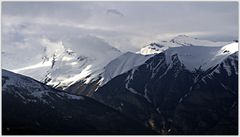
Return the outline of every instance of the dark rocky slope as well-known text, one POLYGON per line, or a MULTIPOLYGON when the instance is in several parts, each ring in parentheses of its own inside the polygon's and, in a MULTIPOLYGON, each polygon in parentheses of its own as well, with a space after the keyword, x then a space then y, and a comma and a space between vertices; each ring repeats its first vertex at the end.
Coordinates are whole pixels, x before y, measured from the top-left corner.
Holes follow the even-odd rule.
POLYGON ((229 56, 221 63, 205 71, 200 68, 193 71, 187 70, 184 65, 179 59, 177 54, 172 56, 170 64, 166 63, 165 53, 161 53, 153 57, 139 67, 133 69, 126 73, 116 77, 98 90, 93 96, 96 99, 120 111, 138 121, 141 122, 155 130, 161 134, 237 134, 237 124, 238 78, 238 52, 229 56))
POLYGON ((2 72, 2 84, 3 88, 2 95, 2 130, 4 135, 48 135, 46 134, 55 135, 79 135, 88 134, 92 135, 101 134, 150 134, 155 134, 155 132, 147 128, 135 121, 123 115, 119 112, 96 101, 87 97, 68 94, 68 93, 53 89, 45 85, 30 78, 4 70, 2 72))

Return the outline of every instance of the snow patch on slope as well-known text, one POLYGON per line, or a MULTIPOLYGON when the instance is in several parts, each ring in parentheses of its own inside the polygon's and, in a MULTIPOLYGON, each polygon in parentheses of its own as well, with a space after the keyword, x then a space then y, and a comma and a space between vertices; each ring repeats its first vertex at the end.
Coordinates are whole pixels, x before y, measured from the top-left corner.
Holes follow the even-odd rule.
POLYGON ((31 85, 31 88, 36 89, 44 90, 46 88, 36 81, 32 80, 30 80, 30 78, 17 74, 4 70, 2 70, 2 78, 4 78, 4 80, 5 80, 3 85, 2 86, 3 90, 4 88, 8 88, 8 86, 14 86, 29 87, 27 86, 31 85))
POLYGON ((44 103, 48 104, 48 98, 53 99, 54 99, 53 96, 62 98, 63 99, 80 100, 84 100, 84 97, 80 96, 72 95, 64 92, 54 91, 50 88, 41 83, 38 82, 28 77, 13 73, 6 70, 2 70, 3 84, 3 91, 7 91, 11 94, 15 94, 13 95, 18 96, 22 99, 23 99, 24 103, 32 102, 36 102, 38 100, 42 101, 44 103), (19 89, 24 89, 22 90, 15 90, 14 92, 11 90, 7 90, 12 87, 15 87, 19 89), (33 98, 26 100, 25 97, 28 98, 29 98, 30 95, 33 98))

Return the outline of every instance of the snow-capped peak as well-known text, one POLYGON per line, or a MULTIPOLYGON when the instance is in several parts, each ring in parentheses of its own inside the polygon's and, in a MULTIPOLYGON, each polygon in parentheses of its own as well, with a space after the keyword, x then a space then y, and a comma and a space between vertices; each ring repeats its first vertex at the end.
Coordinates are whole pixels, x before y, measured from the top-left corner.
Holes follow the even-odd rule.
POLYGON ((164 46, 157 43, 152 43, 140 49, 140 51, 136 52, 136 53, 144 55, 155 54, 162 52, 166 47, 164 47, 164 46))
MULTIPOLYGON (((99 38, 92 36, 86 36, 84 37, 74 38, 68 41, 52 42, 47 39, 42 39, 42 46, 38 54, 39 58, 36 62, 29 62, 28 65, 15 69, 9 69, 15 72, 31 77, 35 79, 46 83, 49 85, 59 87, 65 87, 70 85, 80 80, 84 80, 86 84, 98 76, 102 71, 105 65, 107 65, 109 62, 122 54, 119 50, 113 47, 103 40, 99 38)), ((19 60, 11 60, 12 64, 13 63, 19 60)))
POLYGON ((202 40, 195 38, 184 35, 179 35, 168 41, 162 41, 154 43, 152 43, 140 49, 140 51, 136 52, 136 53, 144 55, 155 54, 160 53, 168 49, 169 48, 173 47, 190 46, 198 46, 215 47, 220 47, 232 43, 230 42, 217 42, 206 40, 202 40))

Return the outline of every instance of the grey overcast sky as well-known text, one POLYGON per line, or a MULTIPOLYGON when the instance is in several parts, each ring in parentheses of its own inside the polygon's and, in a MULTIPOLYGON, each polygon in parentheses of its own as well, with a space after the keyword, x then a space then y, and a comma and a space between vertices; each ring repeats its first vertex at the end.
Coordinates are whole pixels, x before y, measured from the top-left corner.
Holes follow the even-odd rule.
POLYGON ((134 51, 151 42, 162 40, 168 40, 178 35, 183 34, 202 39, 207 39, 217 41, 226 41, 238 39, 238 2, 165 2, 161 1, 149 2, 85 2, 80 2, 2 2, 2 39, 3 49, 10 45, 19 45, 28 43, 28 45, 33 45, 40 39, 44 38, 53 41, 61 41, 70 40, 73 38, 90 35, 94 37, 99 38, 115 47, 116 47, 123 51, 134 51))

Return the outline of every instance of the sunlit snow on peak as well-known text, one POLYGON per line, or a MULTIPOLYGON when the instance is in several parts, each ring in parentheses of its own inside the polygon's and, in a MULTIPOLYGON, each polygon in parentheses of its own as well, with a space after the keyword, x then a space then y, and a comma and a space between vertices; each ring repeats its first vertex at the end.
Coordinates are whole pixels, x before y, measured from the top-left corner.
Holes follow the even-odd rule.
MULTIPOLYGON (((34 63, 30 60, 26 60, 26 64, 21 58, 7 58, 8 52, 4 56, 5 61, 9 60, 12 64, 16 66, 15 69, 9 69, 18 73, 29 76, 53 86, 59 86, 63 87, 71 84, 82 79, 87 83, 89 82, 101 73, 104 66, 108 64, 112 60, 122 54, 119 50, 113 47, 109 44, 103 40, 94 36, 86 35, 88 36, 74 37, 64 41, 61 40, 57 41, 50 40, 46 38, 43 38, 36 47, 41 47, 36 51, 35 55, 39 56, 34 63), (22 61, 22 67, 17 67, 19 66, 15 64, 20 61, 22 61)), ((34 53, 33 55, 25 53, 26 54, 18 53, 15 54, 22 54, 22 56, 34 57, 34 53)), ((7 69, 9 64, 4 64, 7 69)))

